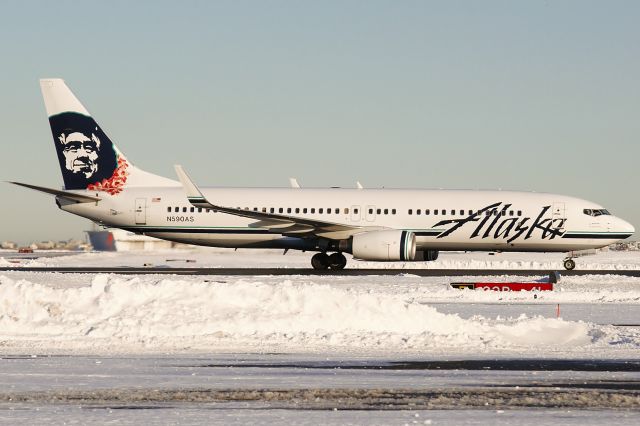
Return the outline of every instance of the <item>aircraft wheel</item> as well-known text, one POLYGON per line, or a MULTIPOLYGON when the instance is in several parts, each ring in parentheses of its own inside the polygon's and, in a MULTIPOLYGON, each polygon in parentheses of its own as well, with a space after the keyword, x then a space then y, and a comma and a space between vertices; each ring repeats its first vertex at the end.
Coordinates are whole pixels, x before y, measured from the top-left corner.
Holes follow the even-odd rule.
POLYGON ((346 257, 341 253, 334 253, 330 255, 328 259, 329 263, 329 267, 333 270, 341 270, 345 268, 347 261, 346 257))
POLYGON ((575 267, 575 261, 572 259, 565 259, 563 264, 566 270, 573 270, 575 267))
POLYGON ((329 260, 329 256, 325 253, 320 252, 322 253, 317 253, 312 257, 311 262, 312 267, 316 270, 326 270, 329 266, 330 262, 329 260))

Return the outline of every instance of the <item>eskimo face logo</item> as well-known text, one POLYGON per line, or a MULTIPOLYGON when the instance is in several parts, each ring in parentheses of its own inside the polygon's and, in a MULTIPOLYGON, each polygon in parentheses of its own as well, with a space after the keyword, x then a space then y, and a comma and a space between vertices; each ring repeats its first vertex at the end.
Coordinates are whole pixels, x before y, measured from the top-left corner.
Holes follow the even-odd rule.
POLYGON ((66 170, 76 174, 81 174, 88 179, 96 173, 98 169, 98 158, 100 145, 100 141, 95 134, 87 135, 80 132, 75 132, 68 134, 62 133, 57 138, 63 146, 62 151, 65 158, 65 164, 66 170))
POLYGON ((66 189, 86 189, 107 192, 114 195, 122 191, 128 175, 127 169, 128 164, 124 157, 117 152, 113 144, 104 132, 99 127, 92 117, 73 112, 66 112, 49 118, 60 165, 66 189))

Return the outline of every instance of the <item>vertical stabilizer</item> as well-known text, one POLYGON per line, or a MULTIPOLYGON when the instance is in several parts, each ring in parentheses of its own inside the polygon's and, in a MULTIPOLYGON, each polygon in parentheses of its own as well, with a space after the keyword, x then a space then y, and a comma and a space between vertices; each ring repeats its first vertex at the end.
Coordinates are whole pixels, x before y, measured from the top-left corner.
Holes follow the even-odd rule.
POLYGON ((179 186, 178 182, 146 172, 135 167, 110 139, 71 91, 62 79, 41 79, 40 83, 45 105, 66 190, 82 189, 105 192, 112 195, 116 195, 128 187, 153 186, 179 186))

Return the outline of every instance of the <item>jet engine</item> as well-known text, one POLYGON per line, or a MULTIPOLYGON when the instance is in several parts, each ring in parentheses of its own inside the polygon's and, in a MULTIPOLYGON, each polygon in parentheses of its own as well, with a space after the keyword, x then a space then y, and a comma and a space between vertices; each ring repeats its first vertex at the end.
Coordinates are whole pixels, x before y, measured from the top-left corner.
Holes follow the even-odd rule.
POLYGON ((366 232, 354 235, 351 242, 351 252, 355 258, 363 260, 378 261, 413 261, 416 254, 416 238, 414 233, 410 231, 396 230, 383 230, 366 232))

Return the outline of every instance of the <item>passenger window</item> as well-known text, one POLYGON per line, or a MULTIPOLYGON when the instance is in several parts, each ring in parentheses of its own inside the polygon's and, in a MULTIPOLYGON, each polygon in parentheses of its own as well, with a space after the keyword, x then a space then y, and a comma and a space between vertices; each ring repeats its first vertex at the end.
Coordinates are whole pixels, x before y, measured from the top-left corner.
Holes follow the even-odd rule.
POLYGON ((514 215, 514 211, 510 210, 509 212, 509 216, 513 216, 514 215))
POLYGON ((319 213, 322 214, 323 212, 323 208, 319 208, 319 213))
POLYGON ((416 212, 417 215, 420 215, 421 213, 421 209, 417 209, 416 212))
POLYGON ((315 214, 315 208, 311 208, 310 212, 311 214, 315 214))
POLYGON ((292 209, 291 208, 287 208, 287 213, 289 213, 289 215, 292 211, 292 209))
POLYGON ((438 209, 434 209, 434 215, 438 215, 438 209))
POLYGON ((386 216, 389 212, 389 210, 388 209, 384 209, 384 213, 386 216))
POLYGON ((179 212, 179 207, 175 207, 174 210, 174 212, 177 212, 175 213, 179 212))
POLYGON ((278 213, 283 213, 284 211, 284 210, 281 206, 278 211, 280 212, 278 213))
POLYGON ((171 207, 168 207, 167 210, 167 212, 171 212, 172 211, 171 207))
POLYGON ((430 215, 430 209, 425 209, 425 215, 430 215))
POLYGON ((270 213, 272 213, 272 215, 275 211, 275 210, 272 206, 270 209, 270 213))
POLYGON ((335 214, 339 214, 340 213, 340 209, 339 208, 335 208, 334 211, 335 214))
POLYGON ((306 214, 307 212, 307 208, 303 208, 303 214, 306 214))
POLYGON ((396 209, 392 209, 392 215, 395 215, 396 213, 396 209))
POLYGON ((191 213, 195 212, 195 207, 191 207, 190 210, 191 213))
POLYGON ((371 209, 368 209, 368 213, 371 214, 373 214, 373 209, 369 208, 371 209))
POLYGON ((522 216, 522 211, 520 210, 518 210, 517 214, 518 216, 522 216))
POLYGON ((381 214, 381 209, 377 209, 376 212, 378 215, 381 214))
POLYGON ((463 216, 464 214, 464 210, 461 209, 460 211, 460 215, 463 216))
POLYGON ((332 209, 331 208, 327 208, 327 214, 331 214, 332 213, 332 209))
POLYGON ((473 215, 473 211, 471 210, 469 210, 468 213, 469 216, 472 216, 473 215))
POLYGON ((202 210, 202 208, 198 208, 198 213, 202 213, 203 208, 202 210))
POLYGON ((454 216, 455 216, 455 210, 452 209, 451 211, 451 215, 454 216))
POLYGON ((182 209, 183 213, 185 213, 187 212, 187 207, 183 207, 183 211, 182 209))
POLYGON ((408 215, 412 215, 412 209, 409 209, 408 211, 408 215))
POLYGON ((357 208, 354 209, 354 214, 358 214, 359 213, 359 209, 357 208))
POLYGON ((298 214, 300 213, 300 208, 295 208, 295 213, 298 214))

